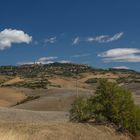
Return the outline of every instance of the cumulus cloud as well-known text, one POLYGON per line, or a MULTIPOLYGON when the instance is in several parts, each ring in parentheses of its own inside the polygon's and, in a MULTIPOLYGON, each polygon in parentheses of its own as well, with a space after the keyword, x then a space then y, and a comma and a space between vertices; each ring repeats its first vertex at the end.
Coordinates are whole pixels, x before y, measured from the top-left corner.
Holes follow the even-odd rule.
POLYGON ((98 56, 103 58, 104 61, 108 62, 112 61, 119 62, 140 62, 140 49, 134 48, 115 48, 117 49, 112 49, 102 53, 98 54, 98 56))
POLYGON ((77 37, 73 40, 72 45, 78 45, 80 41, 80 39, 81 38, 77 37))
POLYGON ((52 44, 56 42, 57 41, 56 37, 57 36, 45 39, 45 41, 43 42, 47 43, 51 43, 52 44))
POLYGON ((57 62, 62 63, 70 63, 70 61, 66 60, 58 60, 60 61, 56 60, 59 58, 56 56, 52 56, 48 57, 42 57, 38 59, 35 61, 19 62, 18 61, 17 65, 24 65, 28 64, 26 65, 35 64, 49 64, 57 62))
POLYGON ((113 67, 113 69, 131 69, 129 67, 125 66, 116 66, 118 67, 113 67))
POLYGON ((124 33, 122 32, 118 33, 116 33, 116 34, 112 36, 106 35, 102 35, 95 37, 88 37, 87 40, 89 42, 94 42, 103 43, 107 43, 115 41, 119 39, 123 36, 124 33))
POLYGON ((4 29, 4 30, 0 32, 0 50, 3 50, 11 47, 12 43, 25 43, 29 44, 32 40, 32 36, 30 36, 27 34, 23 32, 25 31, 13 29, 4 29))

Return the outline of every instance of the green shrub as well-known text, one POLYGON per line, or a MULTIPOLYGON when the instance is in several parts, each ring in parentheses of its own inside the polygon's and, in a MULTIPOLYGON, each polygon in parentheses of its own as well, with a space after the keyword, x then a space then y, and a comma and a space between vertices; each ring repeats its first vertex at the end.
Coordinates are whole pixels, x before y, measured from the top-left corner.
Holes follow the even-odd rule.
POLYGON ((84 97, 77 97, 77 98, 73 104, 72 103, 72 107, 70 111, 70 119, 74 121, 85 121, 89 119, 90 117, 91 119, 91 116, 90 111, 91 113, 90 109, 91 109, 89 102, 88 104, 88 99, 84 97))
POLYGON ((107 120, 108 122, 112 122, 119 126, 121 128, 131 129, 132 125, 131 123, 133 119, 133 111, 135 107, 134 102, 132 98, 132 96, 130 92, 118 86, 116 83, 108 82, 106 80, 102 80, 101 82, 100 80, 100 84, 97 89, 94 96, 91 97, 91 101, 94 109, 95 119, 98 119, 98 116, 101 115, 108 119, 107 120))
POLYGON ((28 97, 21 101, 16 104, 17 105, 22 104, 26 102, 40 98, 40 96, 28 96, 28 97))
POLYGON ((72 77, 73 75, 73 73, 72 72, 64 71, 62 74, 63 76, 68 77, 72 77))
POLYGON ((135 107, 135 108, 133 116, 133 127, 132 132, 136 134, 136 135, 140 135, 140 107, 136 106, 135 107))
POLYGON ((127 81, 127 79, 123 77, 121 77, 116 80, 118 84, 122 83, 126 83, 127 81))
POLYGON ((130 92, 117 85, 118 84, 111 82, 106 81, 108 80, 101 80, 99 83, 99 85, 96 90, 95 94, 94 94, 88 99, 80 98, 82 99, 77 99, 77 101, 75 101, 74 106, 73 105, 71 111, 72 109, 71 118, 78 120, 76 121, 89 120, 94 118, 96 122, 109 123, 114 123, 117 127, 118 125, 119 130, 127 130, 132 133, 135 134, 139 133, 140 131, 140 108, 135 105, 131 94, 130 92))
POLYGON ((84 82, 88 84, 97 83, 98 81, 98 79, 96 78, 91 78, 87 80, 84 82))
POLYGON ((48 86, 54 87, 61 88, 61 85, 51 84, 48 86))
POLYGON ((2 85, 2 87, 24 87, 25 88, 36 89, 41 88, 39 89, 43 88, 41 89, 47 89, 47 86, 51 83, 49 81, 45 79, 45 81, 43 78, 42 80, 38 80, 26 81, 19 82, 14 84, 6 85, 2 85))

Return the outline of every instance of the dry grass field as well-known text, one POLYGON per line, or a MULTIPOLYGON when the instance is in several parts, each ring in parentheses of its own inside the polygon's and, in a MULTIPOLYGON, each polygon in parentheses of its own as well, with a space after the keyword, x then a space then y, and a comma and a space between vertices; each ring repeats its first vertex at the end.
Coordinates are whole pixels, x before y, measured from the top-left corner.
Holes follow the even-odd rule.
MULTIPOLYGON (((3 84, 5 87, 0 88, 0 140, 130 140, 130 138, 124 134, 118 133, 112 128, 100 125, 96 125, 92 126, 88 124, 73 123, 69 122, 69 115, 68 111, 69 111, 74 100, 79 96, 84 96, 88 97, 94 92, 97 85, 97 83, 88 84, 84 82, 91 78, 99 78, 116 79, 120 77, 120 76, 127 77, 129 74, 123 75, 119 74, 119 75, 111 73, 102 74, 97 72, 98 73, 83 73, 76 77, 67 77, 59 75, 52 76, 48 77, 50 84, 47 89, 39 88, 35 89, 22 87, 17 87, 11 86, 21 82, 25 82, 29 80, 33 80, 33 79, 14 77, 9 78, 2 76, 0 80, 5 82, 3 84), (39 95, 39 98, 25 102, 21 104, 15 105, 22 101, 29 96, 34 97, 39 95), (5 86, 10 86, 9 88, 5 86)), ((132 91, 136 104, 140 105, 140 88, 139 83, 130 83, 123 86, 132 91)))
POLYGON ((127 135, 116 132, 113 128, 110 128, 105 126, 99 125, 101 126, 95 125, 84 124, 78 123, 73 123, 69 122, 69 116, 67 112, 57 111, 30 111, 19 109, 4 108, 0 108, 0 140, 129 140, 131 139, 127 135))
POLYGON ((87 124, 83 124, 65 123, 52 123, 48 122, 48 123, 43 125, 39 124, 1 124, 0 127, 0 139, 3 140, 130 140, 130 138, 129 137, 122 134, 119 134, 114 131, 115 130, 104 126, 92 126, 87 124))

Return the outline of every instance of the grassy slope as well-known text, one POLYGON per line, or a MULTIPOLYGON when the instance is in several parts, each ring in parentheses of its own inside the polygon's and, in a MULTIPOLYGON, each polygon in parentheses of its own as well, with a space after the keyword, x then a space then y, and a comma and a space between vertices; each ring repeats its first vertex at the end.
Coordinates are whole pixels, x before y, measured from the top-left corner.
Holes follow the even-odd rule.
POLYGON ((0 127, 0 139, 3 140, 130 140, 130 138, 126 136, 121 134, 117 134, 113 129, 103 126, 92 126, 87 124, 83 124, 65 123, 49 123, 44 125, 38 124, 1 124, 0 127))
POLYGON ((30 111, 18 109, 2 108, 0 108, 0 140, 130 140, 130 138, 122 134, 120 134, 116 133, 114 129, 106 127, 107 126, 92 126, 88 124, 72 123, 71 124, 68 120, 68 113, 66 112, 54 111, 30 111))
MULTIPOLYGON (((110 78, 115 79, 121 75, 125 78, 125 73, 119 74, 114 74, 109 72, 105 74, 105 73, 100 72, 93 73, 89 72, 81 74, 78 79, 78 84, 76 83, 77 79, 73 77, 69 76, 64 77, 64 75, 56 75, 52 73, 48 78, 53 85, 60 85, 62 88, 55 88, 49 92, 49 90, 43 89, 38 89, 34 90, 30 89, 31 92, 26 89, 21 90, 27 94, 25 95, 38 95, 42 98, 35 100, 23 104, 16 107, 20 109, 14 109, 12 108, 8 109, 4 108, 0 108, 0 140, 57 140, 128 140, 129 138, 121 134, 116 134, 114 130, 103 126, 91 126, 84 124, 75 124, 67 122, 63 122, 68 120, 67 112, 62 111, 68 111, 73 100, 77 95, 76 90, 75 90, 78 85, 79 93, 82 94, 80 90, 84 90, 85 95, 90 88, 89 92, 93 92, 93 85, 89 85, 84 82, 90 78, 110 78), (22 108, 32 110, 40 110, 38 111, 31 111, 21 110, 22 108), (62 89, 66 87, 66 91, 62 89), (69 91, 70 88, 73 91, 69 91), (17 122, 21 122, 18 125, 17 122), (44 110, 46 111, 39 111, 44 110)), ((19 79, 13 78, 13 80, 10 79, 9 84, 17 83, 19 79)), ((137 91, 140 91, 140 89, 138 86, 137 91)), ((38 69, 38 70, 40 74, 40 70, 38 69)), ((128 75, 126 73, 126 78, 128 75)), ((33 71, 34 73, 34 68, 33 71)))

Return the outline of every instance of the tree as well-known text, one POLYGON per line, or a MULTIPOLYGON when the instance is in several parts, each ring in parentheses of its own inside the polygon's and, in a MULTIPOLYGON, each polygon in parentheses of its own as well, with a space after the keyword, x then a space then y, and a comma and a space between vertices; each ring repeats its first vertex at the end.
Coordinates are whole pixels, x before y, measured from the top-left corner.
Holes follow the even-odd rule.
POLYGON ((103 121, 99 119, 100 117, 101 116, 107 120, 108 122, 112 122, 119 126, 121 128, 131 129, 129 128, 133 126, 129 123, 132 123, 133 121, 134 108, 135 108, 134 102, 132 96, 130 92, 117 85, 118 84, 111 82, 106 81, 108 80, 101 80, 99 85, 95 93, 91 98, 92 106, 94 109, 93 115, 94 113, 95 115, 95 119, 101 121, 103 121))
POLYGON ((84 99, 80 100, 80 104, 79 105, 79 101, 76 101, 72 109, 73 110, 71 115, 77 120, 82 121, 82 119, 85 119, 83 116, 87 116, 86 117, 87 120, 93 118, 94 118, 96 122, 102 122, 113 123, 118 126, 119 129, 122 130, 126 129, 127 130, 134 134, 138 132, 140 129, 140 108, 135 105, 133 100, 131 92, 117 85, 117 83, 110 82, 104 79, 103 79, 99 82, 99 86, 97 88, 95 93, 88 99, 87 98, 85 103, 84 99), (78 110, 79 107, 82 114, 82 117, 81 115, 81 113, 77 114, 78 110), (76 118, 72 115, 74 114, 79 116, 76 118), (78 108, 74 107, 78 105, 78 108))

